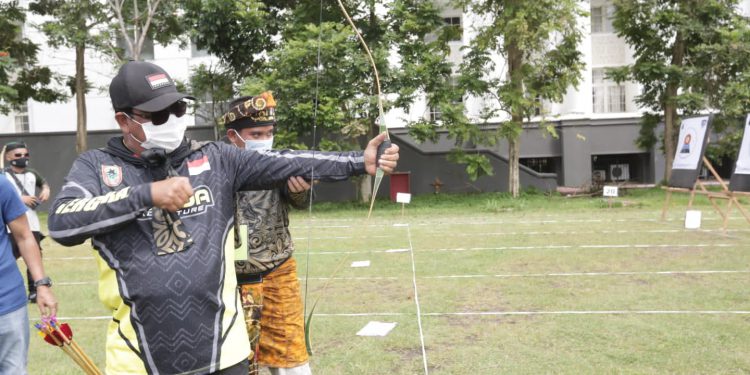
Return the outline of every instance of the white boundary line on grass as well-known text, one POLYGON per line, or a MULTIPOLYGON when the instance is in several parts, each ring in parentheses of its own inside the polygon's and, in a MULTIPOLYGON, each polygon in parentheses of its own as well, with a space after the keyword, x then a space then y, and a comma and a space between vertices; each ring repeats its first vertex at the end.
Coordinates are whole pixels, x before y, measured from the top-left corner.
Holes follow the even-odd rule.
MULTIPOLYGON (((475 251, 504 250, 544 250, 567 249, 627 249, 631 248, 638 249, 681 248, 710 248, 714 247, 721 248, 737 246, 739 245, 719 243, 721 244, 622 244, 582 245, 556 245, 534 246, 510 246, 488 247, 454 248, 424 249, 417 250, 420 252, 452 252, 475 251)), ((362 254, 381 253, 392 253, 409 252, 411 249, 399 249, 374 250, 362 251, 323 251, 309 252, 312 255, 362 254)), ((94 257, 45 257, 44 260, 73 260, 94 259, 94 257)), ((305 252, 297 252, 297 254, 308 254, 305 252)))
MULTIPOLYGON (((441 312, 423 313, 424 316, 438 317, 445 316, 489 316, 536 315, 750 315, 750 310, 563 310, 559 311, 516 311, 464 312, 441 312)), ((315 317, 389 317, 408 316, 413 314, 409 313, 372 312, 370 313, 315 313, 315 317)), ((87 317, 58 317, 58 321, 104 320, 111 320, 112 316, 91 316, 87 317)), ((38 319, 37 317, 31 317, 31 320, 38 319)))
POLYGON ((429 371, 428 372, 427 356, 425 347, 425 343, 421 317, 422 316, 418 293, 417 283, 416 268, 410 228, 409 224, 403 224, 406 226, 409 245, 409 251, 411 259, 412 277, 414 292, 414 299, 417 311, 417 320, 423 358, 423 363, 425 375, 428 375, 429 371))
MULTIPOLYGON (((423 313, 424 316, 496 316, 519 315, 660 315, 678 314, 687 315, 718 315, 722 314, 733 315, 745 315, 750 314, 750 311, 744 310, 597 310, 562 310, 560 311, 507 311, 477 312, 443 312, 423 313)), ((356 317, 379 316, 400 316, 411 315, 406 313, 316 313, 315 316, 322 317, 356 317)))
MULTIPOLYGON (((452 226, 459 225, 491 225, 514 224, 531 224, 535 225, 544 224, 554 224, 609 223, 642 222, 648 223, 671 222, 680 222, 684 221, 684 217, 675 217, 664 220, 658 219, 629 218, 611 219, 569 219, 565 220, 559 219, 516 220, 479 221, 481 220, 474 221, 436 222, 432 222, 414 223, 413 226, 441 226, 448 225, 452 226)), ((354 225, 316 225, 311 227, 318 229, 333 229, 354 228, 354 225)), ((701 218, 704 221, 714 221, 723 220, 722 218, 710 216, 701 218)), ((391 227, 389 223, 379 223, 375 224, 367 224, 368 226, 379 227, 391 227)), ((732 216, 728 220, 744 220, 743 216, 732 216)))
MULTIPOLYGON (((719 244, 622 244, 582 245, 556 245, 534 246, 510 246, 488 247, 456 248, 426 249, 421 249, 417 252, 449 252, 472 251, 499 250, 544 250, 567 249, 627 249, 631 248, 642 249, 677 248, 708 248, 717 247, 717 248, 738 246, 739 245, 727 244, 719 244)), ((410 249, 389 249, 385 250, 355 251, 325 251, 311 252, 312 255, 326 255, 376 253, 389 253, 408 252, 410 249)))
POLYGON ((750 273, 750 270, 698 270, 694 271, 644 271, 640 272, 636 271, 630 272, 582 272, 560 273, 545 273, 523 274, 498 274, 476 275, 452 275, 430 276, 424 276, 425 279, 439 279, 462 278, 505 278, 528 277, 565 277, 588 276, 627 276, 650 275, 689 275, 698 274, 702 275, 707 274, 737 274, 750 273))
MULTIPOLYGON (((530 231, 494 232, 482 232, 481 236, 508 236, 531 235, 570 235, 575 234, 579 235, 586 234, 617 234, 640 233, 686 233, 690 232, 701 233, 743 233, 750 232, 750 229, 728 229, 725 231, 718 229, 703 229, 692 231, 681 229, 656 229, 654 230, 610 230, 588 231, 530 231)), ((322 240, 345 240, 363 238, 387 238, 390 236, 332 236, 328 237, 323 236, 319 237, 313 237, 313 239, 322 240)), ((452 233, 450 237, 476 237, 477 233, 452 233)), ((421 232, 422 235, 439 234, 444 234, 444 231, 431 231, 427 232, 421 232)), ((294 237, 294 241, 303 240, 307 238, 303 236, 299 237, 294 237)))
MULTIPOLYGON (((722 274, 743 274, 750 273, 750 270, 687 270, 683 271, 633 271, 611 272, 580 272, 558 273, 541 273, 519 274, 481 274, 447 275, 423 276, 417 277, 420 279, 435 279, 500 278, 548 277, 571 277, 582 276, 586 277, 599 276, 646 276, 653 275, 657 276, 662 275, 699 275, 722 274)), ((392 280, 398 280, 403 278, 392 276, 362 276, 360 277, 309 277, 308 280, 316 280, 321 281, 330 280, 353 281, 392 280)), ((92 285, 97 284, 97 281, 73 281, 69 282, 57 282, 55 285, 61 286, 66 285, 92 285)))

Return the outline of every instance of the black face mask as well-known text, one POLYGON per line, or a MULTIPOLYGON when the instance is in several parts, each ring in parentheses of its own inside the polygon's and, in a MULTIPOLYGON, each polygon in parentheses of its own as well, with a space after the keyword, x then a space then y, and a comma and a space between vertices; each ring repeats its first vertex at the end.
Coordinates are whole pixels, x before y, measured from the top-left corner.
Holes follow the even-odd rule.
POLYGON ((18 168, 26 168, 28 164, 29 160, 29 159, 25 157, 23 158, 15 159, 10 161, 10 164, 18 168))

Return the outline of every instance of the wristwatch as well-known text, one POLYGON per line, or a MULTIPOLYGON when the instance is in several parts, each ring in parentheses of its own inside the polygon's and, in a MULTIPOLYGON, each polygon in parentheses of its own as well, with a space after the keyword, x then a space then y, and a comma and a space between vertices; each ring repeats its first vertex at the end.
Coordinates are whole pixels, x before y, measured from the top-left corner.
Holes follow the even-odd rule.
POLYGON ((45 277, 41 279, 34 282, 34 286, 36 287, 43 286, 51 287, 52 286, 52 282, 51 278, 47 277, 45 277))

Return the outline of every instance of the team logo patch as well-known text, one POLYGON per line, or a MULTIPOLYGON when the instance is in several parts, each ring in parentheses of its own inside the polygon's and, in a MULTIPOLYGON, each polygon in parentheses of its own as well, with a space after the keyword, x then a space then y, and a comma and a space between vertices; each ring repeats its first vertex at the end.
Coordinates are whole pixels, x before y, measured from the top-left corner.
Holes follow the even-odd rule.
POLYGON ((211 169, 207 154, 202 157, 202 158, 190 161, 187 162, 188 170, 191 176, 200 174, 211 169))
POLYGON ((104 184, 110 187, 115 187, 121 184, 123 176, 122 169, 120 166, 114 165, 102 165, 101 167, 102 177, 104 184))
POLYGON ((170 78, 166 74, 162 73, 158 73, 146 76, 146 79, 152 89, 153 90, 172 85, 170 78))

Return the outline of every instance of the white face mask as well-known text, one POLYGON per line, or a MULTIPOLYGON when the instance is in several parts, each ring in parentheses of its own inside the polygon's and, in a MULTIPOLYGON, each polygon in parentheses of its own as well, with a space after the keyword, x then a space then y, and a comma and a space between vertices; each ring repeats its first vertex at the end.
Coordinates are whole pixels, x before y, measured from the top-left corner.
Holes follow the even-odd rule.
POLYGON ((145 141, 138 140, 131 132, 131 137, 139 143, 145 149, 160 148, 164 149, 169 153, 175 150, 182 143, 187 125, 184 116, 178 117, 170 114, 169 119, 163 124, 157 126, 149 122, 140 123, 134 120, 133 121, 140 124, 145 135, 145 141))
POLYGON ((237 137, 243 140, 245 150, 256 151, 264 151, 271 150, 273 145, 273 137, 266 140, 244 140, 239 134, 236 130, 232 129, 236 133, 237 137))

